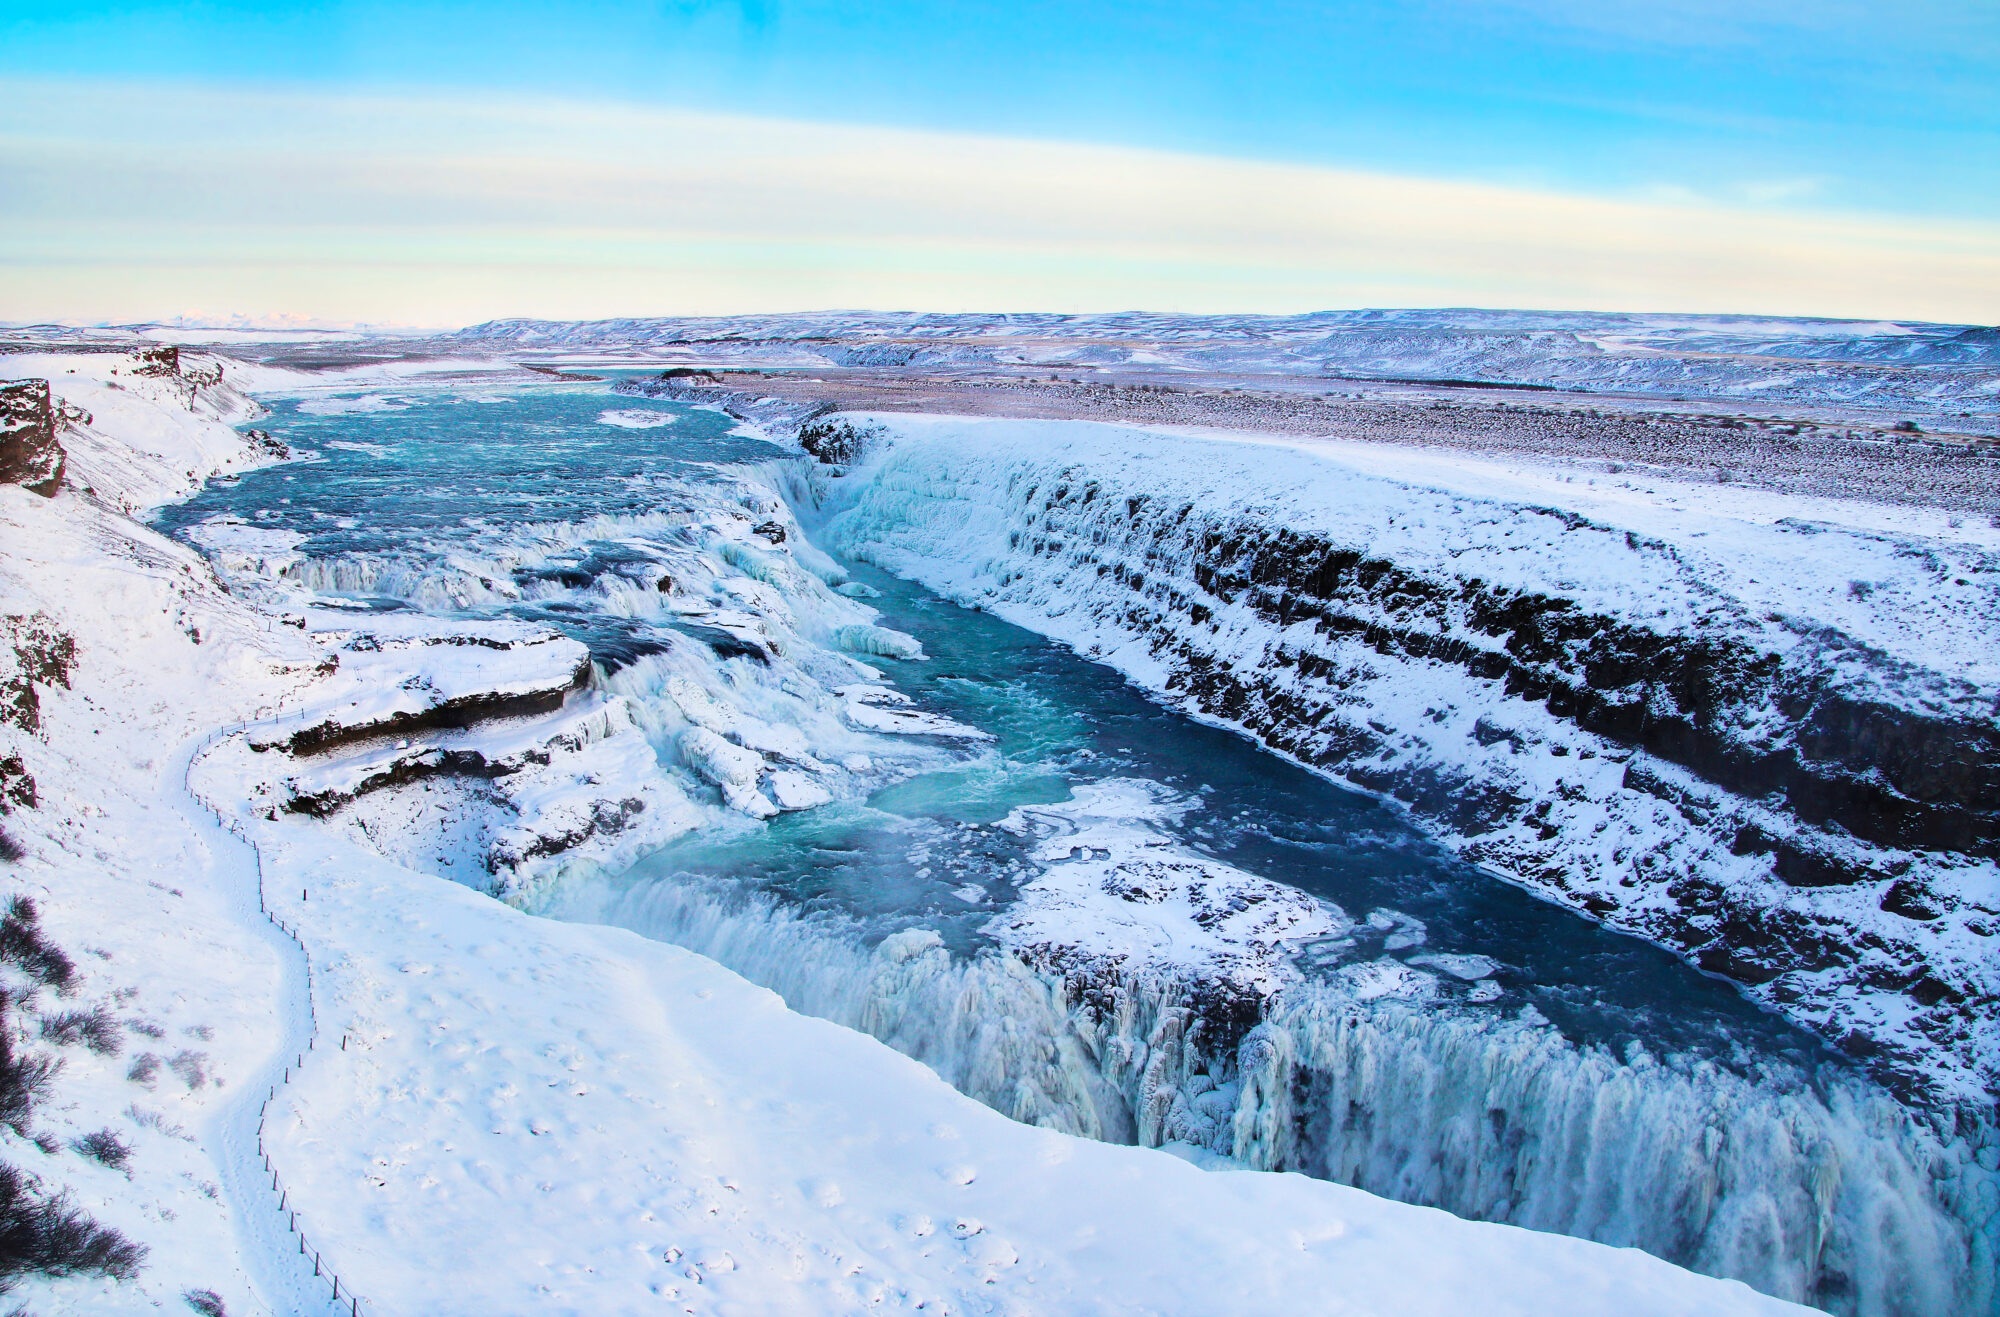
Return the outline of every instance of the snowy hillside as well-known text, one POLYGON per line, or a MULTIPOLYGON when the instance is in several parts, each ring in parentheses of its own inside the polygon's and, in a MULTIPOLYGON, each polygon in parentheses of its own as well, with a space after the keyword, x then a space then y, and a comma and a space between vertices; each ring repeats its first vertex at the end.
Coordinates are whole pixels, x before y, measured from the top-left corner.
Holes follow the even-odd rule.
MULTIPOLYGON (((188 359, 134 379, 135 357, 0 357, 0 373, 50 379, 75 471, 54 498, 0 486, 0 610, 7 620, 6 831, 21 854, 0 868, 9 895, 33 898, 41 938, 74 961, 66 977, 7 942, 10 1046, 62 1066, 0 1136, 5 1162, 146 1251, 103 1273, 24 1281, 18 1293, 36 1312, 381 1313, 825 1312, 878 1308, 932 1312, 1266 1313, 1310 1303, 1350 1313, 1776 1313, 1798 1309, 1634 1251, 1458 1218, 1299 1176, 1200 1170, 1159 1151, 1111 1146, 1013 1123, 872 1039, 798 1014, 708 959, 616 930, 549 923, 367 844, 368 827, 327 828, 314 811, 370 782, 502 781, 522 863, 565 849, 602 863, 687 823, 664 788, 645 798, 642 779, 659 771, 617 692, 579 684, 578 649, 545 630, 258 607, 222 588, 207 561, 130 517, 208 477, 272 461, 276 451, 230 430, 254 415, 232 383, 256 376, 227 361, 188 359), (647 805, 604 814, 638 780, 647 805)), ((838 607, 791 555, 732 540, 742 596, 789 588, 838 607)), ((862 682, 842 697, 849 726, 953 731, 862 682)), ((686 739, 725 790, 747 734, 796 757, 780 727, 686 739)), ((241 573, 283 568, 287 544, 221 528, 215 549, 241 573)), ((759 622, 708 610, 689 623, 755 646, 759 622)), ((851 649, 898 645, 861 613, 841 621, 851 649)), ((804 790, 755 768, 745 791, 804 790)))

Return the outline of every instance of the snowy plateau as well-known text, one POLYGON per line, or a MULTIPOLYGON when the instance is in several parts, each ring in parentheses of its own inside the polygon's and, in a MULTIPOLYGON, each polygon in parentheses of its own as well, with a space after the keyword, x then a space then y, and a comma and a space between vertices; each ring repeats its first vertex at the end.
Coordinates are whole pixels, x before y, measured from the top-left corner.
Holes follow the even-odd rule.
POLYGON ((8 1299, 35 1313, 1771 1313, 1992 1314, 1999 1224, 2000 522, 1991 438, 2000 374, 1990 329, 1375 313, 1290 321, 934 317, 496 324, 437 338, 201 347, 199 332, 9 330, 0 341, 0 825, 1 1183, 20 1268, 8 1299), (1226 789, 1077 748, 1054 682, 973 680, 1003 633, 1050 640, 1121 728, 1151 715, 1347 800, 1423 888, 1478 878, 1516 918, 1648 968, 1618 1026, 1592 1025, 1590 965, 1564 980, 1580 1025, 1537 1008, 1549 972, 1442 917, 1304 888, 1216 838, 1226 789), (1622 425, 1761 449, 1721 476, 1600 448, 1622 425), (1305 399, 1376 420, 1470 416, 1503 438, 1484 449, 1321 426, 1305 399), (1847 462, 1862 493, 1921 466, 1924 496, 1837 496, 1847 462), (893 874, 899 887, 854 894, 799 868, 893 874), (1521 452, 1523 417, 1561 433, 1561 452, 1521 452))

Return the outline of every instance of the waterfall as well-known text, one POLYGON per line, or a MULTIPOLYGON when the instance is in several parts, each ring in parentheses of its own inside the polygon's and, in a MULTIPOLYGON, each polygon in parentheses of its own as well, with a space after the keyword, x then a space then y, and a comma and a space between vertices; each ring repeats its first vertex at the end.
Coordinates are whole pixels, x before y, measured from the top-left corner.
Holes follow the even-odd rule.
POLYGON ((1195 1144, 1254 1169, 1300 1172, 1467 1216, 1635 1247, 1693 1269, 1854 1317, 1925 1317, 1994 1312, 1995 1233, 2000 1214, 2000 1135, 1990 1118, 1915 1114, 1859 1076, 1833 1070, 1813 1076, 1770 1066, 1744 1074, 1710 1061, 1575 1045, 1528 1009, 1514 1017, 1351 997, 1323 980, 1284 991, 1246 1034, 1205 1018, 1187 985, 1156 977, 1092 985, 1089 994, 993 949, 953 956, 932 931, 911 928, 867 947, 857 927, 721 880, 676 876, 613 890, 573 887, 547 912, 617 924, 706 954, 781 994, 791 1007, 860 1029, 927 1064, 954 1086, 1020 1121, 1119 1142, 1195 1144))

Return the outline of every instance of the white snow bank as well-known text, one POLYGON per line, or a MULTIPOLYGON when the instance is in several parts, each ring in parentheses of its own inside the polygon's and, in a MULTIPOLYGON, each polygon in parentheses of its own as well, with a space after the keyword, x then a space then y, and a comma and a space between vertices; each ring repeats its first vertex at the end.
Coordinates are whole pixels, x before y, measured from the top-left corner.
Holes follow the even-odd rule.
POLYGON ((233 427, 263 416, 264 409, 240 391, 252 370, 228 359, 181 355, 182 370, 196 373, 221 369, 218 383, 197 383, 185 376, 142 374, 140 358, 120 353, 0 353, 0 380, 47 378, 54 402, 63 414, 57 437, 67 456, 66 483, 128 513, 142 512, 193 493, 210 475, 265 465, 274 459, 246 441, 233 427))
POLYGON ((1686 484, 1633 472, 1586 477, 1556 467, 1388 445, 1222 431, 1150 429, 1079 422, 896 415, 858 417, 895 440, 870 481, 852 482, 867 500, 925 509, 927 525, 903 527, 909 548, 940 533, 961 537, 951 553, 933 555, 969 577, 987 575, 1010 553, 1003 519, 988 515, 1035 478, 1104 481, 1213 511, 1225 507, 1250 510, 1271 523, 1367 545, 1371 554, 1410 569, 1432 568, 1528 591, 1558 590, 1584 607, 1676 626, 1726 619, 1804 633, 1830 627, 1899 660, 1989 688, 2000 684, 2000 592, 1985 577, 2000 529, 1939 511, 1795 496, 1737 486, 1686 484), (941 496, 957 509, 948 523, 936 522, 928 507, 941 496))

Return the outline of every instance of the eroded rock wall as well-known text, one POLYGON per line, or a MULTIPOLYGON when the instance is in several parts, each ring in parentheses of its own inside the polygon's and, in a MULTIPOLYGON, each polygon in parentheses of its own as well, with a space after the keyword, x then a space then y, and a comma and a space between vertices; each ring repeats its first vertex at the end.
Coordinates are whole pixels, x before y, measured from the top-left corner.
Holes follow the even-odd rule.
POLYGON ((58 412, 53 404, 49 383, 40 379, 29 379, 0 384, 0 483, 18 484, 50 498, 59 490, 65 467, 65 453, 57 437, 58 412))

